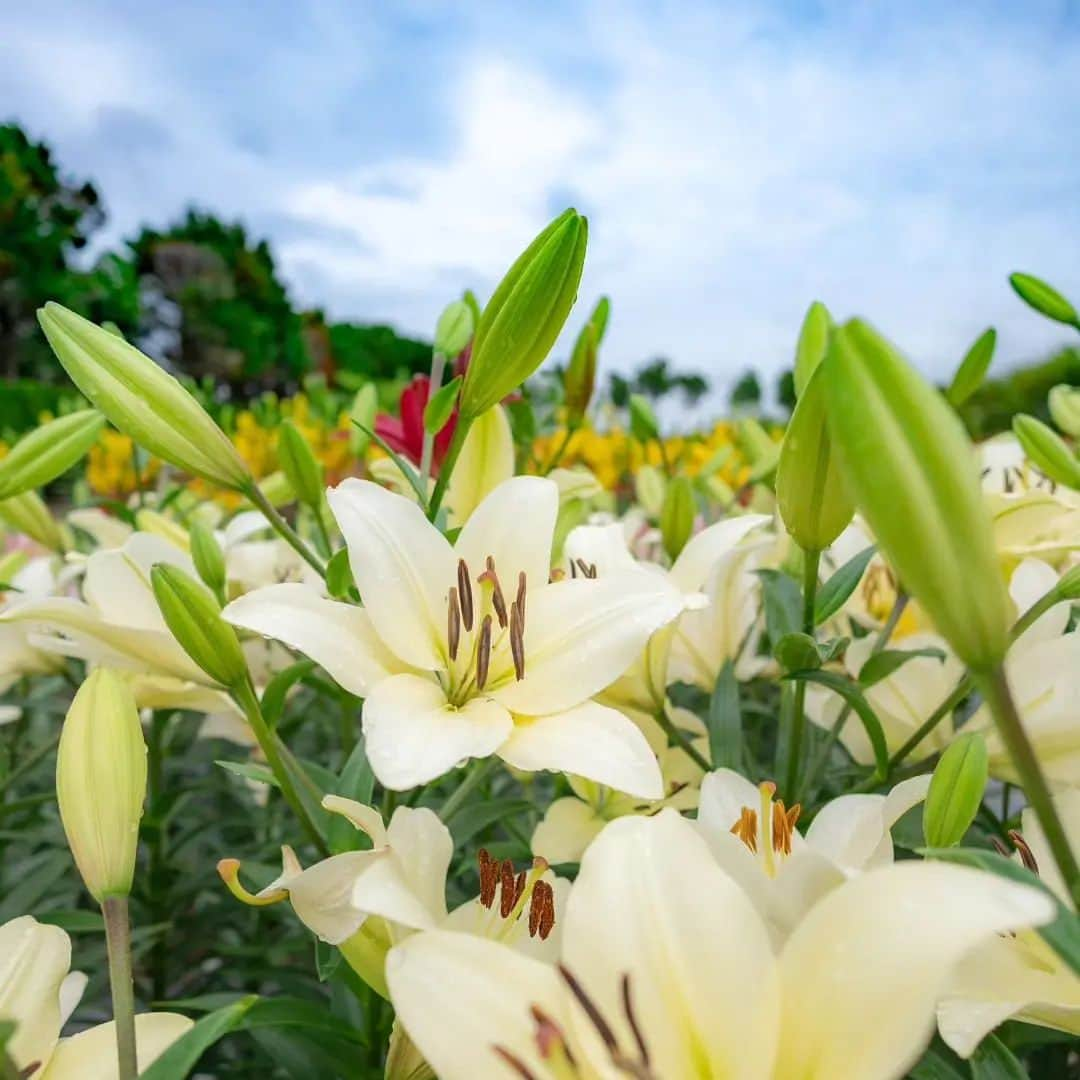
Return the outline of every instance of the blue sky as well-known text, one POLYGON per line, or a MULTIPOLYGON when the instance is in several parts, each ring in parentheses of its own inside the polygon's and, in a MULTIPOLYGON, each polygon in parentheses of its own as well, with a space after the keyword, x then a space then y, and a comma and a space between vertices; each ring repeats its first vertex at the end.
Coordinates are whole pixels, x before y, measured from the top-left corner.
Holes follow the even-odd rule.
POLYGON ((862 313, 895 339, 926 371, 943 378, 986 325, 997 325, 1001 368, 1037 356, 1069 336, 1021 307, 1006 285, 1010 269, 1031 269, 1080 299, 1080 5, 1074 0, 1026 4, 597 2, 442 4, 433 0, 151 4, 103 0, 6 4, 0 47, 0 111, 52 143, 70 172, 95 178, 108 201, 110 242, 177 216, 188 201, 238 219, 271 240, 295 298, 343 318, 391 322, 408 331, 428 334, 442 305, 467 285, 486 295, 512 257, 551 214, 572 203, 592 219, 582 307, 606 291, 614 314, 603 362, 624 370, 657 353, 708 372, 722 384, 749 366, 770 374, 788 364, 801 316, 811 299, 823 299, 839 317, 862 313))

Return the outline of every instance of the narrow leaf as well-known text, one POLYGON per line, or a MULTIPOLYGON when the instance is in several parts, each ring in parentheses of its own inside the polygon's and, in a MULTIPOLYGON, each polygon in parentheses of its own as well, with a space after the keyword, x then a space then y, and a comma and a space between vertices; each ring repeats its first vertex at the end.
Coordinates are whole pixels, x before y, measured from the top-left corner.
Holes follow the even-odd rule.
POLYGON ((856 555, 838 569, 818 590, 815 603, 815 625, 821 625, 840 610, 857 587, 868 565, 876 551, 876 546, 872 545, 856 555))
POLYGON ((721 670, 713 691, 707 717, 710 757, 713 768, 739 769, 742 765, 743 753, 743 738, 739 688, 732 661, 728 659, 721 670))

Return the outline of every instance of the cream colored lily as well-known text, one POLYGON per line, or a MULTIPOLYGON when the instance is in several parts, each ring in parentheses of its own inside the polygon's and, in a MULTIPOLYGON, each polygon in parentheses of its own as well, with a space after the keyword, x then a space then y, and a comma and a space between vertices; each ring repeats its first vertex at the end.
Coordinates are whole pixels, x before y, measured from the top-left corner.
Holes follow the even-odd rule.
MULTIPOLYGON (((617 574, 638 573, 663 577, 685 597, 687 614, 706 605, 701 591, 712 569, 753 531, 772 520, 764 515, 750 514, 723 520, 706 528, 691 538, 667 572, 657 563, 636 560, 630 550, 623 523, 578 526, 569 533, 564 547, 566 566, 571 577, 583 575, 601 579, 617 574)), ((650 638, 642 653, 629 670, 597 696, 597 700, 629 713, 650 718, 666 706, 669 662, 673 643, 683 619, 670 622, 650 638)))
MULTIPOLYGON (((938 1007, 938 1026, 943 1038, 960 1056, 970 1056, 984 1036, 1009 1018, 1080 1035, 1080 978, 1037 933, 1023 929, 1015 934, 996 937, 966 957, 957 968, 948 996, 938 1007)), ((1022 830, 1028 861, 1065 906, 1075 909, 1034 813, 1027 807, 1022 813, 1022 830)), ((1063 792, 1055 799, 1058 813, 1074 851, 1080 849, 1080 789, 1063 792)))
MULTIPOLYGON (((3 594, 3 604, 0 608, 0 617, 34 602, 51 596, 57 589, 56 558, 44 556, 28 560, 22 552, 12 552, 4 557, 0 580, 13 588, 3 594)), ((25 623, 0 621, 0 694, 6 693, 23 675, 47 674, 62 669, 63 661, 54 654, 36 647, 32 639, 32 635, 25 623)))
MULTIPOLYGON (((1025 728, 1048 781, 1057 788, 1080 786, 1080 726, 1077 722, 1077 703, 1080 699, 1080 632, 1066 632, 1070 616, 1070 603, 1060 602, 1044 614, 1012 645, 1005 659, 1005 670, 1025 728)), ((1048 564, 1034 559, 1024 559, 1010 578, 1010 592, 1018 612, 1026 611, 1056 583, 1058 575, 1048 564)), ((1020 780, 988 710, 983 705, 964 729, 985 731, 992 776, 1015 784, 1020 780)))
POLYGON ((417 934, 390 951, 386 976, 399 1021, 442 1080, 533 1077, 548 1080, 629 1076, 676 1080, 722 1076, 747 1080, 883 1080, 902 1076, 920 1055, 933 1030, 934 1010, 955 961, 992 934, 1042 924, 1052 917, 1052 904, 1038 891, 955 865, 907 862, 874 870, 846 882, 818 903, 776 955, 765 924, 742 889, 720 869, 692 824, 668 809, 653 818, 625 817, 609 825, 587 851, 566 908, 561 971, 483 939, 440 931, 417 934))
MULTIPOLYGON (((73 1036, 60 1039, 60 1032, 78 1003, 87 980, 80 972, 70 972, 71 944, 67 934, 59 928, 42 924, 30 916, 22 916, 0 925, 0 1020, 14 1021, 16 1028, 6 1050, 21 1074, 34 1076, 35 1080, 110 1080, 118 1076, 114 1023, 101 1024, 73 1036)), ((147 1067, 193 1024, 192 1020, 175 1013, 143 1013, 135 1018, 139 1070, 147 1067)))
POLYGON ((887 795, 853 794, 832 799, 818 812, 804 837, 796 828, 801 807, 786 808, 783 802, 775 799, 775 785, 766 782, 756 786, 733 770, 721 769, 707 775, 702 783, 696 825, 722 869, 744 888, 777 941, 783 941, 822 898, 851 877, 894 862, 890 829, 907 811, 925 799, 931 777, 918 776, 898 784, 887 795))
POLYGON ((340 685, 364 698, 363 724, 371 766, 382 785, 398 791, 434 780, 468 758, 496 754, 516 769, 570 771, 646 799, 660 797, 663 785, 655 758, 638 729, 622 713, 589 700, 626 670, 654 632, 677 617, 686 605, 683 595, 661 578, 635 573, 549 583, 550 552, 558 502, 557 486, 545 478, 517 477, 497 487, 472 514, 452 547, 414 503, 371 482, 349 479, 328 493, 328 501, 348 546, 353 576, 365 604, 362 608, 325 599, 297 584, 260 589, 228 605, 224 616, 234 624, 282 641, 318 661, 340 685))

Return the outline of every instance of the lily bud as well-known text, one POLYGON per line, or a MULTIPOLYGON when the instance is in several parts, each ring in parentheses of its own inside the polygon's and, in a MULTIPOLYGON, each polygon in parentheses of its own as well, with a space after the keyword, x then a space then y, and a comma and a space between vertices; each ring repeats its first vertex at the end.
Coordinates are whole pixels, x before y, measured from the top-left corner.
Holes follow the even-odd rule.
POLYGON ((801 396, 812 375, 826 355, 830 335, 833 329, 833 321, 827 307, 819 301, 815 301, 809 307, 803 321, 796 349, 793 376, 796 395, 801 396))
POLYGON ((933 773, 924 808, 924 833, 927 844, 932 847, 949 847, 960 843, 974 819, 983 798, 989 774, 989 759, 985 739, 981 732, 971 732, 959 736, 944 752, 933 773))
POLYGON ((277 470, 260 480, 257 485, 258 489, 273 507, 278 508, 295 501, 297 497, 288 479, 282 470, 277 470))
POLYGON ((371 433, 374 429, 378 403, 375 383, 367 383, 355 395, 349 414, 350 419, 353 423, 350 435, 350 444, 353 454, 357 457, 363 456, 371 440, 371 433))
POLYGON ((998 565, 989 514, 983 499, 975 454, 957 416, 938 393, 900 357, 896 350, 864 321, 853 320, 837 331, 822 369, 830 435, 840 458, 847 488, 904 585, 917 600, 963 661, 978 672, 991 669, 1001 661, 1008 644, 1010 603, 998 565))
POLYGON ((97 438, 105 422, 104 417, 95 410, 82 410, 47 422, 19 440, 12 449, 0 462, 0 501, 43 486, 64 473, 86 454, 97 438))
POLYGON ((594 391, 598 349, 605 332, 610 312, 610 302, 607 297, 602 297, 576 340, 564 378, 564 398, 568 416, 568 424, 572 427, 579 426, 589 405, 594 391))
POLYGON ((1010 284, 1023 301, 1035 310, 1052 320, 1080 328, 1080 317, 1072 303, 1050 285, 1038 278, 1028 274, 1016 272, 1010 275, 1010 284))
POLYGON ((147 783, 146 747, 134 698, 128 683, 111 669, 96 668, 77 691, 62 728, 57 757, 56 786, 60 814, 70 848, 87 889, 99 903, 111 896, 125 896, 131 891, 139 829, 147 783))
POLYGON ((145 508, 137 511, 135 515, 135 522, 138 530, 159 536, 168 541, 180 550, 188 550, 189 540, 187 531, 176 521, 155 510, 145 508))
POLYGON ((38 312, 39 321, 57 358, 80 391, 119 429, 153 454, 183 470, 226 488, 242 489, 252 483, 251 473, 228 438, 179 382, 143 353, 113 334, 52 301, 38 312))
POLYGON ((643 443, 660 438, 659 426, 654 412, 646 397, 639 394, 631 394, 629 400, 629 408, 631 432, 634 438, 643 443))
POLYGON ((957 408, 970 398, 981 385, 992 361, 996 342, 996 332, 994 328, 988 328, 973 344, 958 367, 946 392, 946 398, 953 407, 957 408))
POLYGON ((212 530, 201 520, 195 519, 189 534, 189 543, 192 560, 199 577, 217 598, 224 597, 226 582, 226 565, 223 551, 212 530))
POLYGON ((831 545, 849 524, 854 514, 854 504, 848 494, 838 458, 833 449, 827 426, 824 379, 828 376, 823 368, 818 367, 804 386, 791 418, 781 447, 776 479, 777 503, 786 529, 804 551, 822 551, 831 545))
POLYGON ((247 681, 248 673, 247 666, 234 628, 222 618, 220 606, 206 588, 177 567, 159 564, 151 570, 151 583, 156 601, 168 628, 189 657, 216 682, 228 688, 238 687, 247 681))
POLYGON ((64 551, 70 544, 66 531, 52 516, 47 506, 36 491, 26 491, 20 495, 0 501, 0 519, 11 528, 27 536, 51 551, 64 551))
POLYGON ((693 489, 690 479, 684 476, 676 476, 667 486, 660 514, 660 529, 665 550, 672 560, 676 559, 692 535, 696 511, 693 489))
POLYGON ((472 339, 474 331, 474 321, 472 308, 463 299, 447 305, 440 316, 436 326, 433 345, 434 351, 452 359, 460 354, 472 339))
POLYGON ((1048 397, 1048 404, 1051 417, 1058 428, 1067 435, 1075 439, 1080 439, 1080 388, 1063 384, 1051 388, 1048 397))
POLYGON ((657 467, 646 464, 641 467, 634 476, 635 494, 636 500, 651 518, 657 518, 661 513, 665 500, 667 481, 663 474, 657 467))
POLYGON ((501 281, 484 310, 476 328, 471 358, 463 386, 460 407, 461 416, 468 422, 495 404, 525 381, 544 360, 561 331, 577 294, 587 243, 587 221, 572 208, 549 224, 519 257, 501 281))
POLYGON ((1049 427, 1034 417, 1019 413, 1012 420, 1013 431, 1030 461, 1050 479, 1071 488, 1080 489, 1080 462, 1069 446, 1049 427))
POLYGON ((766 479, 775 472, 778 465, 780 448, 758 421, 752 418, 741 420, 736 436, 740 448, 751 465, 750 481, 754 482, 766 479))
POLYGON ((321 506, 324 492, 324 481, 323 468, 307 441, 291 420, 286 420, 280 425, 277 453, 279 463, 299 501, 307 506, 317 508, 321 506))

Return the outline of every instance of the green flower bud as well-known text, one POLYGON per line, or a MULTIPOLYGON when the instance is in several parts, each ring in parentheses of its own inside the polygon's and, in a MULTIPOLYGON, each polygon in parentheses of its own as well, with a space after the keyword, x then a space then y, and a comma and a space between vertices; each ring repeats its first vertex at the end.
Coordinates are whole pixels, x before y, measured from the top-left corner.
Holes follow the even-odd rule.
POLYGON ((749 418, 741 421, 736 436, 740 448, 751 466, 750 482, 755 482, 766 479, 775 472, 778 465, 780 447, 757 420, 749 418))
POLYGON ((72 854, 88 891, 99 903, 111 896, 126 896, 131 889, 136 858, 139 824, 146 792, 147 776, 146 748, 134 697, 126 680, 108 668, 96 668, 77 691, 63 725, 57 754, 56 787, 60 815, 72 854))
POLYGON ((152 453, 179 468, 226 488, 242 489, 252 483, 251 473, 228 438, 180 383, 148 357, 118 337, 52 301, 38 312, 39 321, 55 354, 76 386, 114 425, 152 453))
POLYGON ((324 493, 324 479, 323 468, 307 441, 291 420, 285 420, 280 424, 277 451, 278 461, 299 501, 307 506, 317 508, 321 506, 324 493))
POLYGON ((192 560, 199 577, 218 600, 225 595, 226 577, 226 567, 224 553, 211 528, 196 518, 189 532, 189 544, 192 560))
POLYGON ((436 435, 444 428, 451 418, 459 395, 462 380, 461 376, 457 376, 433 394, 426 403, 423 413, 423 423, 425 431, 432 435, 436 435))
POLYGON ((11 528, 27 536, 52 551, 64 551, 71 545, 66 529, 56 522, 45 503, 35 491, 26 491, 20 495, 0 501, 0 519, 11 528))
POLYGON ((901 358, 894 348, 866 323, 853 319, 836 333, 823 366, 829 432, 840 459, 847 488, 906 588, 919 602, 962 660, 979 672, 999 664, 1007 647, 1011 607, 998 565, 989 514, 983 499, 974 451, 956 415, 939 394, 901 358))
POLYGON ((610 314, 610 300, 602 296, 576 340, 564 378, 564 398, 570 427, 579 426, 589 405, 594 391, 598 349, 605 333, 610 314))
POLYGON ((437 322, 433 346, 435 351, 449 358, 454 358, 463 351, 472 338, 474 329, 473 309, 463 300, 451 303, 444 309, 437 322))
POLYGON ((631 432, 634 438, 643 443, 660 438, 658 423, 654 412, 647 398, 639 394, 631 394, 629 400, 629 408, 631 432))
POLYGON ((946 393, 946 398, 953 407, 957 408, 970 398, 982 383, 992 361, 996 342, 996 331, 989 327, 973 344, 960 364, 946 393))
POLYGON ((353 426, 350 435, 350 443, 353 454, 357 457, 363 456, 371 440, 371 433, 374 429, 378 402, 375 383, 367 383, 355 395, 349 414, 353 426))
POLYGON ((655 519, 660 515, 665 500, 667 481, 662 472, 656 466, 645 464, 634 475, 635 496, 636 500, 650 517, 655 519))
POLYGON ((546 227, 519 257, 501 281, 484 310, 476 328, 471 358, 463 387, 460 410, 465 421, 475 418, 522 384, 544 360, 561 331, 577 294, 587 243, 587 220, 570 208, 546 227))
POLYGON ((206 588, 177 567, 161 564, 151 570, 151 584, 160 611, 170 631, 190 658, 215 681, 225 687, 234 688, 246 683, 248 675, 247 666, 234 628, 222 618, 219 604, 206 588))
POLYGON ((19 440, 12 449, 0 462, 0 499, 6 499, 45 485, 64 473, 86 454, 97 438, 104 424, 104 417, 95 410, 81 410, 53 420, 42 425, 19 440))
POLYGON ((1013 431, 1030 461, 1051 480, 1074 489, 1080 489, 1080 462, 1070 447, 1049 427, 1034 417, 1022 413, 1013 417, 1012 425, 1013 431))
POLYGON ((1067 435, 1075 439, 1080 439, 1080 388, 1062 384, 1051 388, 1048 397, 1048 404, 1051 417, 1058 428, 1067 435))
POLYGON ((787 530, 804 551, 822 551, 831 545, 850 522, 854 514, 854 504, 848 494, 838 458, 833 451, 827 425, 825 402, 824 369, 818 366, 803 387, 790 421, 781 447, 776 479, 777 503, 787 530))
POLYGON ((984 736, 981 732, 970 732, 959 736, 944 752, 933 773, 924 808, 924 833, 927 845, 936 848, 950 847, 960 843, 974 820, 984 795, 989 773, 989 758, 984 736))
POLYGON ((278 508, 296 501, 297 496, 284 472, 278 469, 258 482, 258 489, 273 507, 278 508))
POLYGON ((1030 275, 1018 272, 1010 275, 1010 284, 1023 301, 1035 310, 1052 320, 1080 328, 1080 319, 1074 306, 1055 289, 1040 279, 1030 275))
POLYGON ((816 301, 810 305, 804 318, 797 345, 793 376, 796 395, 800 397, 811 376, 826 355, 833 324, 829 311, 822 302, 816 301))
POLYGON ((660 514, 660 528, 664 547, 669 557, 673 560, 677 557, 692 535, 696 511, 692 482, 686 476, 676 476, 667 486, 660 514))

